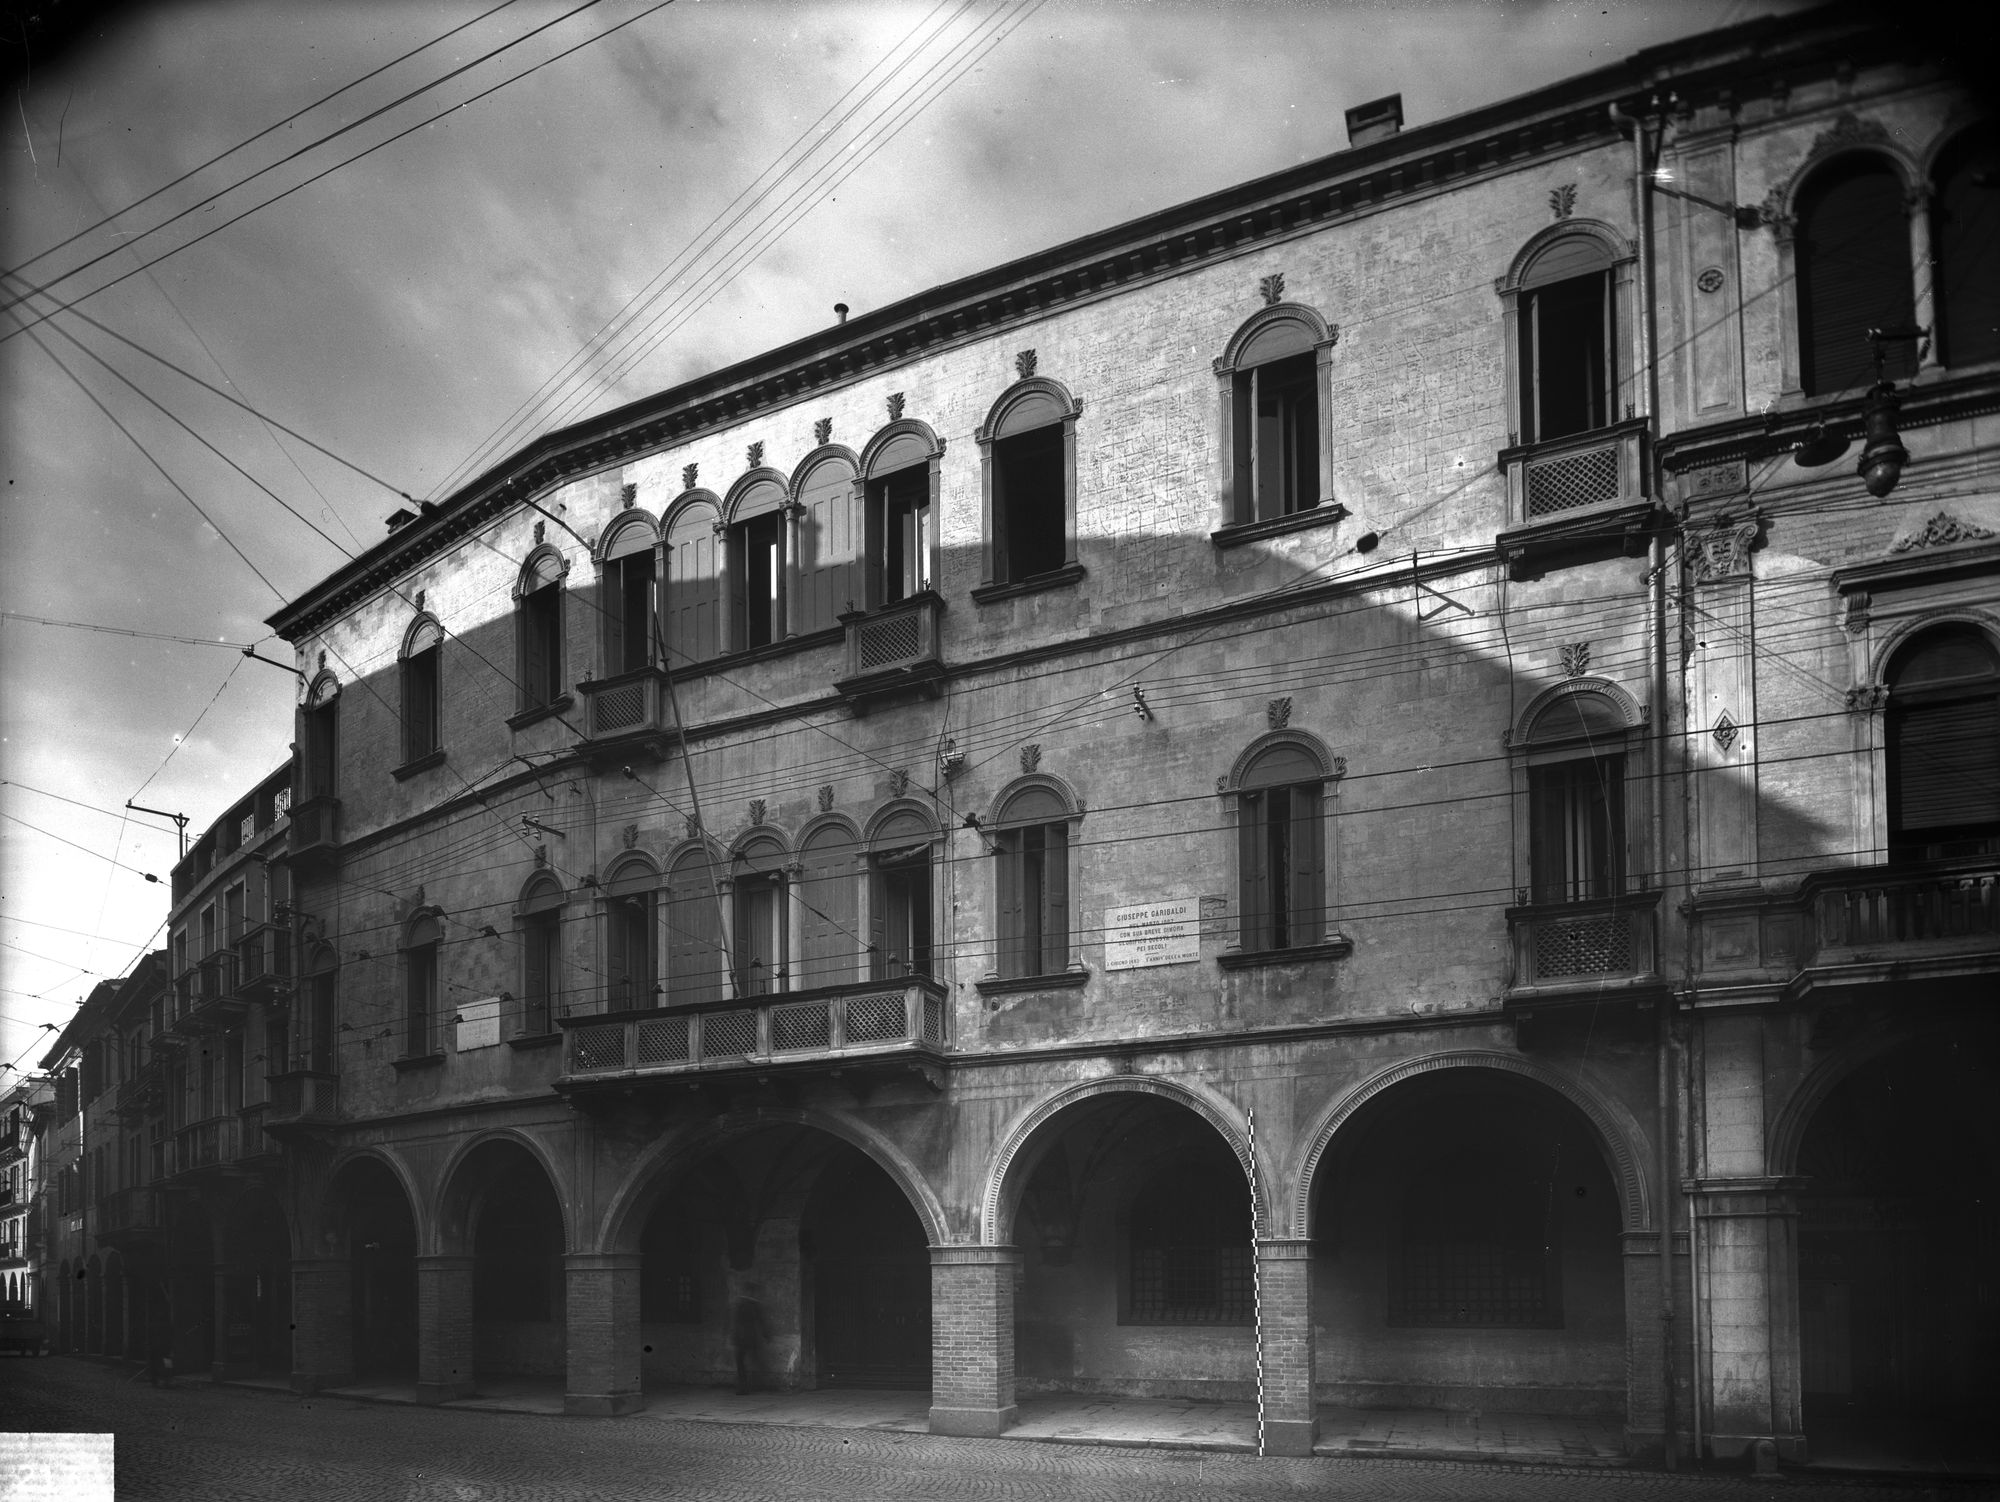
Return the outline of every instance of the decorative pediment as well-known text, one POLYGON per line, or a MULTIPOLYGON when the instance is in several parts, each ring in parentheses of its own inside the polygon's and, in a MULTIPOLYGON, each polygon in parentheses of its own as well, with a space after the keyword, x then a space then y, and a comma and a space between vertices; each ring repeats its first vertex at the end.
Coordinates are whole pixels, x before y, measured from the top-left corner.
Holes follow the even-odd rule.
POLYGON ((1941 510, 1933 515, 1917 530, 1900 535, 1890 544, 1889 552, 1898 554, 1920 549, 1943 547, 1992 538, 1996 535, 1993 530, 1963 521, 1941 510))

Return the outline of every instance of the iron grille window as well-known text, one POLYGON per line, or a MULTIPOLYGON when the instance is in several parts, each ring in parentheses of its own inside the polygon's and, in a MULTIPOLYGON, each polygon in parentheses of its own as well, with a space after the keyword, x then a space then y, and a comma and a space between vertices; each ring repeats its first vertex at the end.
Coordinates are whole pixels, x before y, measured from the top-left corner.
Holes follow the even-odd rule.
POLYGON ((1233 1162, 1226 1164, 1183 1165, 1153 1181, 1134 1202, 1129 1217, 1129 1274, 1126 1322, 1144 1324, 1245 1324, 1254 1319, 1254 1275, 1250 1195, 1233 1162))
POLYGON ((1421 1168, 1406 1190, 1399 1246, 1391 1260, 1390 1324, 1401 1326, 1492 1327, 1558 1327, 1562 1324, 1555 1197, 1550 1182, 1528 1175, 1494 1154, 1461 1153, 1421 1168))

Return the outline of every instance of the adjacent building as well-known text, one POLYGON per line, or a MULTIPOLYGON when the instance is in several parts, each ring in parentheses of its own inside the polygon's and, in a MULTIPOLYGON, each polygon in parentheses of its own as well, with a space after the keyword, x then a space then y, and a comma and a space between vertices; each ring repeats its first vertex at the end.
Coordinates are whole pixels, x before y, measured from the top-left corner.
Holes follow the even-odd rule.
POLYGON ((1351 149, 954 282, 538 440, 437 504, 391 516, 388 536, 273 617, 302 672, 294 801, 176 876, 170 1003, 137 1069, 171 1103, 131 1150, 163 1197, 160 1278, 223 1363, 285 1368, 307 1390, 375 1376, 442 1402, 502 1374, 559 1382, 573 1412, 628 1413, 659 1383, 924 1386, 940 1433, 1004 1432, 1023 1394, 1259 1396, 1271 1450, 1309 1453, 1320 1403, 1580 1414, 1616 1421, 1632 1454, 1785 1457, 2000 1389, 1991 1099, 2000 950, 2000 517, 1993 126, 1969 89, 1889 27, 1837 10, 1685 40, 1470 114, 1403 131, 1394 98, 1349 112, 1351 149))

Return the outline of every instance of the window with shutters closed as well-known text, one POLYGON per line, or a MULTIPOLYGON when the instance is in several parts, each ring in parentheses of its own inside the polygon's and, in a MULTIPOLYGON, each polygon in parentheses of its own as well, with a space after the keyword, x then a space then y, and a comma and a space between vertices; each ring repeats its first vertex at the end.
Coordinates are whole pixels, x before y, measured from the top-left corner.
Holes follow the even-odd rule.
MULTIPOLYGON (((1802 389, 1813 396, 1862 391, 1876 380, 1876 351, 1867 331, 1911 326, 1914 318, 1914 291, 1904 184, 1897 170, 1877 156, 1844 156, 1810 178, 1798 197, 1795 245, 1802 389)), ((1916 345, 1910 340, 1885 341, 1883 374, 1892 381, 1914 374, 1916 345)))
POLYGON ((691 847, 677 857, 668 873, 666 892, 667 995, 670 1005, 717 1000, 723 996, 726 971, 718 895, 724 871, 714 869, 715 856, 700 847, 691 847))
POLYGON ((1279 743, 1260 753, 1243 773, 1238 797, 1240 942, 1246 952, 1291 948, 1320 943, 1325 931, 1325 869, 1321 770, 1318 760, 1300 744, 1279 743))
POLYGON ((602 573, 602 602, 604 643, 603 676, 612 677, 646 668, 654 659, 655 566, 654 539, 648 524, 627 524, 606 545, 606 559, 602 573))
POLYGON ((1949 625, 1924 632, 1902 648, 1890 663, 1887 721, 1890 845, 1892 860, 1925 860, 2000 853, 2000 654, 1987 634, 1972 625, 1949 625))
POLYGON ((810 830, 800 845, 799 897, 802 910, 802 952, 797 962, 802 990, 845 983, 860 978, 859 963, 862 945, 858 935, 860 882, 857 842, 851 829, 842 823, 828 822, 810 830))
POLYGON ((1069 968, 1071 920, 1070 903, 1070 808, 1050 787, 1032 783, 1003 801, 994 838, 997 873, 997 970, 1002 979, 1062 974, 1069 968))
POLYGON ((1941 154, 1933 177, 1932 230, 1940 360, 1948 366, 1964 366, 2000 359, 2000 132, 1988 123, 1965 133, 1941 154))
POLYGON ((607 1010, 617 1011, 655 1006, 658 989, 657 874, 651 862, 633 854, 613 868, 605 884, 605 913, 607 1010))
MULTIPOLYGON (((405 1024, 404 1053, 406 1057, 417 1058, 429 1055, 436 1050, 436 1024, 439 990, 439 951, 442 939, 441 925, 434 915, 424 915, 411 922, 403 952, 405 991, 405 1024)), ((201 1082, 206 1090, 206 1077, 201 1082)))
POLYGON ((559 882, 545 874, 531 879, 523 894, 518 911, 521 935, 522 1011, 519 1027, 524 1035, 542 1035, 552 1030, 561 994, 561 959, 560 930, 563 893, 559 882))

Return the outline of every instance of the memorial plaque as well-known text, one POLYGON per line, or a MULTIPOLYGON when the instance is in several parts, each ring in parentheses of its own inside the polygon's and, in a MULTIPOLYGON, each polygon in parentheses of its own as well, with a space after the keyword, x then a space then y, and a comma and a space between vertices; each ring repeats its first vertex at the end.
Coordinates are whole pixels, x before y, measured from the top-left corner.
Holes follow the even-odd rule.
POLYGON ((1197 897, 1109 909, 1105 913, 1106 970, 1118 970, 1196 962, 1199 958, 1201 902, 1197 897))
POLYGON ((500 998, 490 997, 461 1004, 457 1010, 456 1047, 459 1052, 485 1047, 497 1046, 500 1041, 500 998))

